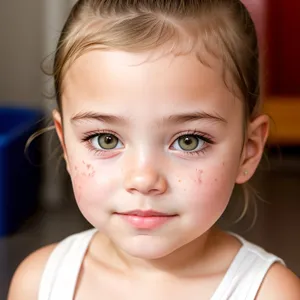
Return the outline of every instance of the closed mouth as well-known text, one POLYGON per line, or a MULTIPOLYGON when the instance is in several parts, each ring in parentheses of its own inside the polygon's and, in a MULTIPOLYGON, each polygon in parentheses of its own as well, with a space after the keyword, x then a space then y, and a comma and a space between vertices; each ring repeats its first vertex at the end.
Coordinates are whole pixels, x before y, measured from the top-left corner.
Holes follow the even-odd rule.
POLYGON ((123 215, 132 216, 143 217, 147 218, 148 217, 174 217, 178 215, 174 214, 170 214, 156 211, 152 210, 135 210, 126 212, 118 213, 116 214, 123 215))

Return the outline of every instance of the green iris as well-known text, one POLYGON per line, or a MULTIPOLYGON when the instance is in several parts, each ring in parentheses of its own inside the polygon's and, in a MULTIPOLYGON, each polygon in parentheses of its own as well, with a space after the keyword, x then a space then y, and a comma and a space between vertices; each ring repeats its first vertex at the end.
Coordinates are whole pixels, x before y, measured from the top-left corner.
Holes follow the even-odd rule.
POLYGON ((190 135, 184 135, 178 139, 178 144, 182 150, 187 151, 192 151, 196 149, 199 145, 199 140, 196 136, 190 135))
POLYGON ((98 141, 97 141, 99 145, 102 149, 109 150, 116 148, 116 145, 117 147, 119 141, 117 137, 111 134, 102 134, 98 136, 98 141))

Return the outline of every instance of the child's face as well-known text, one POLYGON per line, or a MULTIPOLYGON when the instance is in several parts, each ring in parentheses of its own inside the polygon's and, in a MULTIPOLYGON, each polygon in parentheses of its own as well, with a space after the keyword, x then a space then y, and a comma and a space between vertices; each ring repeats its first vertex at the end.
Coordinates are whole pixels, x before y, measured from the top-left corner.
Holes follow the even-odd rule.
MULTIPOLYGON (((108 235, 121 249, 134 256, 145 258, 158 258, 166 255, 197 238, 207 231, 218 219, 226 208, 234 186, 242 171, 241 167, 243 136, 243 123, 242 102, 233 96, 224 84, 221 66, 215 61, 211 61, 211 68, 205 66, 192 56, 171 57, 165 56, 147 62, 148 54, 132 54, 120 52, 93 51, 85 54, 76 61, 66 74, 63 93, 64 147, 67 164, 72 181, 77 202, 82 213, 91 224, 108 235), (137 217, 120 215, 133 210, 152 211, 163 213, 165 217, 137 217)), ((55 113, 57 132, 61 134, 59 115, 55 113)))

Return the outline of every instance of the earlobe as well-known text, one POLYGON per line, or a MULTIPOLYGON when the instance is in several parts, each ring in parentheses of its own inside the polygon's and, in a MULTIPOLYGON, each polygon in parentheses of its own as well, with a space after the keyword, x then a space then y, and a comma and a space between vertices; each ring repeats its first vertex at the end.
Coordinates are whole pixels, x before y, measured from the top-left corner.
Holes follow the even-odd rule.
POLYGON ((237 184, 242 184, 248 181, 252 177, 256 170, 258 166, 262 156, 267 138, 268 138, 269 128, 269 120, 268 116, 264 115, 260 115, 251 122, 248 127, 248 131, 245 143, 242 157, 238 175, 236 181, 237 184))
POLYGON ((67 155, 64 138, 63 132, 63 128, 61 114, 56 110, 55 109, 52 113, 54 123, 59 140, 63 150, 63 155, 67 165, 67 170, 68 168, 68 164, 67 155))

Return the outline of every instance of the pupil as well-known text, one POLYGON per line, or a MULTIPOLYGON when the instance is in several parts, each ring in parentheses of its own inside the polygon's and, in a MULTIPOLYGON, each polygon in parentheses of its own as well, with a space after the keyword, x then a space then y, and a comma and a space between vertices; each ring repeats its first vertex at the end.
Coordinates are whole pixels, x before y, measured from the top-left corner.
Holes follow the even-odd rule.
POLYGON ((105 143, 110 144, 114 141, 113 140, 112 136, 106 136, 105 139, 105 143))
POLYGON ((187 137, 184 139, 185 144, 187 145, 191 145, 193 142, 191 138, 187 137))

